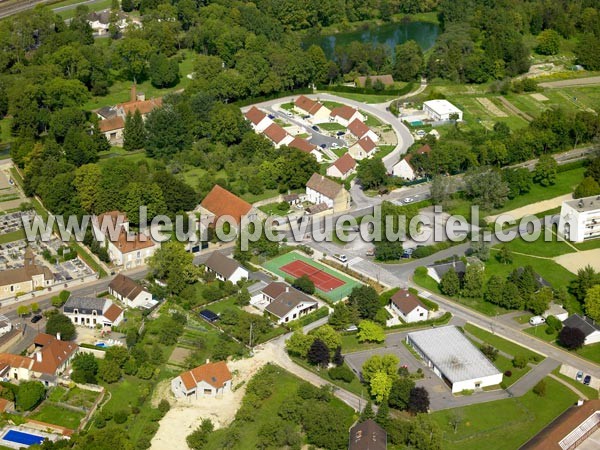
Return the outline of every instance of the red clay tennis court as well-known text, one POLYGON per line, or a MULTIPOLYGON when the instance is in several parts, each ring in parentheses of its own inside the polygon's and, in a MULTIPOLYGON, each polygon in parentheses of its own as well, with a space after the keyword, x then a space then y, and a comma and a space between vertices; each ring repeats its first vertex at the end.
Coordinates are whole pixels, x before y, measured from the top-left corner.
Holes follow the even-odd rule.
POLYGON ((345 282, 301 260, 297 260, 280 267, 281 270, 291 275, 295 278, 305 275, 312 280, 316 288, 324 292, 328 292, 337 288, 345 284, 345 282))

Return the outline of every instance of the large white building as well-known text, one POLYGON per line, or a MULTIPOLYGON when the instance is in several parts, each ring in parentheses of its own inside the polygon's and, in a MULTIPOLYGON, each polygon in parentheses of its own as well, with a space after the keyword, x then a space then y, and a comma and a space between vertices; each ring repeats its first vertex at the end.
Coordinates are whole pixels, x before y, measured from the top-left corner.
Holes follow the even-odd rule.
POLYGON ((109 299, 101 298, 97 298, 75 297, 71 296, 67 301, 63 307, 63 313, 76 325, 91 328, 99 327, 110 328, 113 326, 117 326, 122 322, 124 317, 123 310, 109 299))
POLYGON ((427 114, 429 118, 435 121, 463 120, 463 112, 447 100, 439 99, 423 102, 423 111, 427 114))
POLYGON ((478 390, 488 386, 498 385, 502 382, 503 374, 454 326, 444 326, 446 327, 435 328, 409 333, 406 338, 406 342, 413 347, 418 354, 422 356, 425 363, 445 382, 450 386, 453 393, 457 393, 466 390, 478 390))
POLYGON ((562 203, 558 227, 558 234, 568 240, 575 242, 582 242, 586 240, 600 237, 600 196, 592 196, 579 199, 567 201, 562 203))

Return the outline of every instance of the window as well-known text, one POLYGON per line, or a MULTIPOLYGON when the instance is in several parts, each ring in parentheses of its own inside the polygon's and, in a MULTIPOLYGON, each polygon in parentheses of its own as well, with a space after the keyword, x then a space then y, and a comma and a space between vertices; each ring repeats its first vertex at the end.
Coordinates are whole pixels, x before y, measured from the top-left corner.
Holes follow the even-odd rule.
POLYGON ((475 384, 475 388, 480 388, 481 386, 481 382, 476 382, 475 384))
POLYGON ((116 132, 112 132, 111 134, 110 132, 110 139, 116 139, 117 134, 116 132))
POLYGON ((212 389, 204 389, 204 394, 207 395, 212 395, 212 389))

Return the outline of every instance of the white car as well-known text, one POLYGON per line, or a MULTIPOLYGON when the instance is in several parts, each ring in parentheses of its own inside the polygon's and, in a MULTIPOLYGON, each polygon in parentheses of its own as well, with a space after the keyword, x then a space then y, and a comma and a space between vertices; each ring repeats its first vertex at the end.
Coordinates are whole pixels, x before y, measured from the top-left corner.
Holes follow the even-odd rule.
POLYGON ((421 137, 422 137, 426 135, 426 132, 423 130, 420 130, 416 131, 416 134, 421 137))
POLYGON ((403 199, 403 203, 408 204, 414 202, 414 199, 410 197, 406 197, 408 198, 403 199))
POLYGON ((533 326, 536 326, 545 323, 545 318, 542 316, 534 316, 529 319, 529 324, 533 326))
POLYGON ((338 144, 334 142, 334 143, 331 144, 331 148, 338 148, 338 144))

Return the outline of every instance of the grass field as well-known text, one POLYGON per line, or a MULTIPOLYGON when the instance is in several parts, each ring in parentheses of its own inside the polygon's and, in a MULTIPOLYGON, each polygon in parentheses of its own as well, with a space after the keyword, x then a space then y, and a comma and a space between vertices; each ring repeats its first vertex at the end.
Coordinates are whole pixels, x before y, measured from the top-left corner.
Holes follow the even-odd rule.
MULTIPOLYGON (((161 89, 153 87, 149 79, 138 83, 136 88, 138 93, 143 92, 147 99, 163 96, 167 93, 186 88, 191 80, 186 76, 192 72, 195 60, 195 53, 189 50, 181 50, 175 57, 181 56, 182 60, 179 65, 180 76, 180 80, 178 84, 170 88, 161 89)), ((110 106, 130 100, 130 93, 132 84, 132 80, 116 80, 109 89, 108 95, 99 97, 93 97, 82 107, 87 110, 97 109, 103 106, 110 106)))
POLYGON ((528 366, 521 369, 513 366, 512 360, 502 355, 498 355, 495 361, 491 363, 502 372, 510 371, 513 374, 509 377, 505 376, 503 378, 503 385, 508 388, 532 369, 528 366))
POLYGON ((283 266, 297 260, 303 261, 313 266, 322 270, 328 274, 334 276, 344 282, 345 284, 331 291, 324 292, 317 289, 318 293, 333 302, 336 302, 348 296, 354 287, 360 286, 359 282, 352 279, 347 276, 313 260, 296 252, 290 252, 262 264, 266 269, 285 279, 290 279, 292 276, 279 269, 283 266))
POLYGON ((321 369, 308 363, 308 362, 303 359, 296 357, 292 357, 293 361, 297 364, 312 372, 331 383, 357 395, 368 395, 368 388, 364 386, 356 376, 352 380, 349 384, 341 380, 335 380, 331 379, 328 373, 328 369, 321 369))
POLYGON ((32 419, 76 430, 82 420, 85 416, 84 413, 67 409, 50 403, 45 403, 37 412, 30 416, 32 419))
POLYGON ((575 352, 580 356, 593 362, 600 365, 600 343, 586 345, 575 352))
POLYGON ((547 391, 546 396, 540 397, 530 391, 520 398, 512 398, 447 410, 435 412, 429 416, 444 430, 444 441, 442 448, 450 450, 478 450, 482 449, 511 450, 518 448, 563 412, 577 400, 577 395, 557 381, 546 377, 547 391), (456 415, 462 419, 455 433, 450 424, 451 418, 456 415))
MULTIPOLYGON (((273 386, 272 394, 261 403, 260 407, 256 409, 251 421, 235 421, 228 427, 211 433, 208 442, 202 449, 209 450, 220 450, 224 448, 246 449, 265 448, 259 446, 260 438, 260 432, 266 429, 278 415, 281 406, 297 389, 302 380, 277 366, 278 373, 273 386), (232 444, 226 445, 225 442, 232 429, 236 430, 237 439, 232 444)), ((350 427, 354 420, 354 411, 339 399, 333 398, 330 403, 336 410, 338 414, 337 419, 350 427)))
POLYGON ((538 362, 544 359, 542 356, 535 352, 525 348, 517 344, 507 340, 480 328, 472 324, 468 323, 464 326, 465 331, 487 343, 499 350, 513 356, 522 355, 526 356, 531 361, 537 359, 538 362))
MULTIPOLYGON (((90 12, 99 11, 106 9, 111 7, 112 0, 100 0, 93 3, 86 4, 90 12)), ((55 12, 64 20, 70 19, 75 16, 76 8, 73 8, 62 11, 55 12)), ((56 4, 51 7, 54 9, 61 6, 66 6, 82 2, 82 0, 76 1, 71 1, 67 0, 67 1, 56 4)))

